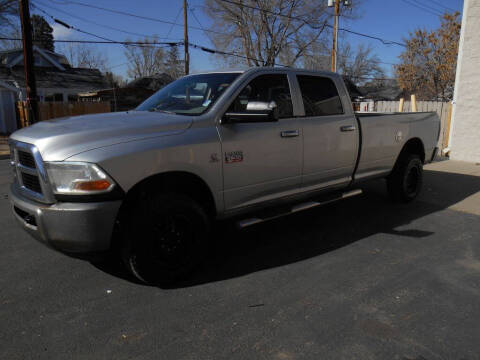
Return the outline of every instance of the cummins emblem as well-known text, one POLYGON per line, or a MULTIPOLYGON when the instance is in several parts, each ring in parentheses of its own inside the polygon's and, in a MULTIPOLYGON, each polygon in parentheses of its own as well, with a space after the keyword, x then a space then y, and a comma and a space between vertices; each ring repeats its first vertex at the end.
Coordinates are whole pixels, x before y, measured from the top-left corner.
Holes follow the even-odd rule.
POLYGON ((241 150, 237 151, 225 152, 225 163, 233 163, 242 162, 243 160, 243 151, 239 151, 241 150))

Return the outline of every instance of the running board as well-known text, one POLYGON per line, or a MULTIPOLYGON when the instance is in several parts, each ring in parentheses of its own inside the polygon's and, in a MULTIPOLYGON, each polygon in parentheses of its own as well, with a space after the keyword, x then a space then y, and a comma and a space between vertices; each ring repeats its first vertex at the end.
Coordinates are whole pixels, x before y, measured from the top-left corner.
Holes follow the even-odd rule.
POLYGON ((356 189, 346 192, 342 193, 332 198, 327 199, 322 201, 311 201, 295 205, 286 211, 274 214, 270 213, 268 216, 255 217, 244 219, 237 222, 237 226, 240 228, 244 228, 267 221, 302 211, 314 208, 323 205, 328 204, 340 200, 362 194, 362 189, 356 189))

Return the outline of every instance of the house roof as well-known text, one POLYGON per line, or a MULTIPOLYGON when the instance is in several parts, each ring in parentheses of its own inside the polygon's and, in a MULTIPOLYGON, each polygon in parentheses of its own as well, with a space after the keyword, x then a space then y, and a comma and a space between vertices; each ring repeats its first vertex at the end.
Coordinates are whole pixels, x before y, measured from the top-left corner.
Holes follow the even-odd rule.
POLYGON ((362 96, 362 93, 354 83, 354 82, 349 79, 348 77, 344 76, 342 76, 344 80, 345 84, 346 87, 351 98, 362 96))
MULTIPOLYGON (((35 67, 35 75, 37 88, 54 89, 70 89, 80 91, 88 91, 107 87, 104 77, 98 69, 70 68, 66 68, 62 71, 56 68, 35 67)), ((25 88, 25 76, 23 67, 15 67, 11 68, 0 66, 0 80, 11 85, 16 82, 20 88, 25 88)))
MULTIPOLYGON (((56 67, 60 70, 64 70, 65 67, 70 67, 68 61, 64 55, 47 50, 34 45, 33 47, 34 57, 37 58, 37 57, 42 58, 44 66, 56 67)), ((23 63, 23 48, 14 49, 5 51, 0 51, 0 64, 8 67, 12 67, 20 65, 23 63)))
POLYGON ((156 91, 174 80, 171 76, 165 73, 162 73, 153 75, 141 77, 133 80, 126 85, 127 88, 144 88, 156 91))
POLYGON ((14 92, 19 92, 19 89, 15 87, 16 86, 12 83, 8 83, 4 81, 0 80, 0 88, 6 89, 11 91, 14 92))
POLYGON ((360 91, 363 97, 375 100, 397 100, 403 93, 403 91, 398 85, 395 80, 395 82, 387 82, 383 84, 379 85, 375 84, 368 84, 359 88, 360 91))

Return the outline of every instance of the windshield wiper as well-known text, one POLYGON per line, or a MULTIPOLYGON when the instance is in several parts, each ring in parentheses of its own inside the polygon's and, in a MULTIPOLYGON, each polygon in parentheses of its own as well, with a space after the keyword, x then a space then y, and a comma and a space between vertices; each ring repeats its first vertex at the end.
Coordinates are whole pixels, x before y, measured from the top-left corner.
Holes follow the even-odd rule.
POLYGON ((176 114, 175 112, 171 111, 164 110, 158 109, 152 108, 154 109, 149 109, 150 112, 159 112, 171 114, 176 114))

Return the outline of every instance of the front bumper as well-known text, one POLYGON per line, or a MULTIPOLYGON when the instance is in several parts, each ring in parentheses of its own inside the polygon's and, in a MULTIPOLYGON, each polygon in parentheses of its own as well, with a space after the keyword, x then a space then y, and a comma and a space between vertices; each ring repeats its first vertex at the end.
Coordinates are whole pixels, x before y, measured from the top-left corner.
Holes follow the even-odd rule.
POLYGON ((36 202, 26 199, 19 194, 14 184, 10 189, 10 199, 14 216, 21 226, 33 237, 46 245, 61 251, 73 253, 85 253, 109 250, 113 231, 117 215, 122 200, 114 201, 79 203, 58 203, 49 205, 36 202))

